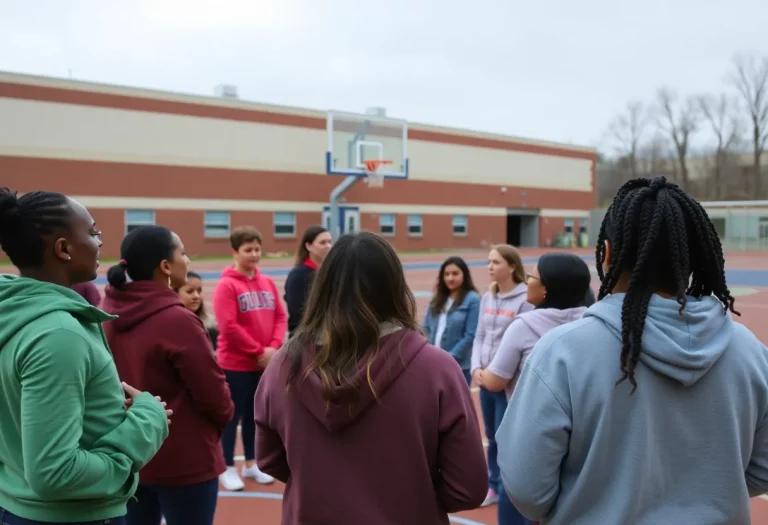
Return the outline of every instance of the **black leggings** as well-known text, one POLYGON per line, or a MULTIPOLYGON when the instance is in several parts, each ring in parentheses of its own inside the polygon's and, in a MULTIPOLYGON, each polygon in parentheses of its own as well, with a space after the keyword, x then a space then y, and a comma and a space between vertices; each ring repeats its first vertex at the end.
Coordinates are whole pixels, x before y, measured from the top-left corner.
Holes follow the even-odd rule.
POLYGON ((224 370, 234 407, 234 416, 225 429, 221 438, 225 462, 228 467, 234 466, 234 455, 238 424, 241 423, 241 431, 245 460, 255 460, 255 444, 254 399, 262 372, 248 372, 230 371, 224 370))

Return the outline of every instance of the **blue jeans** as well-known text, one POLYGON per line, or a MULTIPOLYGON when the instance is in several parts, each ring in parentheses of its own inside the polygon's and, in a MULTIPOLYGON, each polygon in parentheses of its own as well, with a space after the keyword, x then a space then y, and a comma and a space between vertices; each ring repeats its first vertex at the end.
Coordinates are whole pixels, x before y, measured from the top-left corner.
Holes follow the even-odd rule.
POLYGON ((19 517, 0 507, 0 525, 126 525, 125 517, 120 517, 109 519, 85 522, 73 522, 61 523, 45 522, 27 519, 19 517))
POLYGON ((160 525, 163 517, 168 525, 212 525, 216 509, 218 493, 218 478, 198 484, 181 486, 169 486, 147 485, 140 484, 135 495, 138 501, 131 501, 128 505, 127 525, 160 525))
POLYGON ((480 387, 480 398, 481 410, 483 417, 485 429, 485 433, 488 444, 487 453, 489 472, 489 488, 500 494, 504 491, 501 484, 499 467, 497 461, 497 444, 495 439, 495 435, 500 425, 507 406, 507 401, 505 392, 491 392, 480 387))
POLYGON ((462 371, 466 380, 468 386, 471 386, 472 381, 472 377, 469 369, 463 369, 462 371))
POLYGON ((498 516, 498 525, 530 525, 533 523, 523 516, 516 508, 511 501, 502 486, 502 489, 499 494, 499 498, 497 510, 498 516))

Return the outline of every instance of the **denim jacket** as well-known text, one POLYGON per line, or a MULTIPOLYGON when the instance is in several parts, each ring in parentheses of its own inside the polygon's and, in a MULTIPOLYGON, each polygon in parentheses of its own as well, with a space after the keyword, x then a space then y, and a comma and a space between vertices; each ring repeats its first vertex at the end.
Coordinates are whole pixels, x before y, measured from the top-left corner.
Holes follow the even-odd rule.
POLYGON ((430 344, 444 349, 454 357, 463 370, 470 370, 472 348, 478 321, 479 313, 480 297, 478 293, 470 291, 463 300, 461 304, 452 306, 447 315, 446 324, 441 341, 435 341, 439 314, 432 315, 428 309, 423 328, 430 344))

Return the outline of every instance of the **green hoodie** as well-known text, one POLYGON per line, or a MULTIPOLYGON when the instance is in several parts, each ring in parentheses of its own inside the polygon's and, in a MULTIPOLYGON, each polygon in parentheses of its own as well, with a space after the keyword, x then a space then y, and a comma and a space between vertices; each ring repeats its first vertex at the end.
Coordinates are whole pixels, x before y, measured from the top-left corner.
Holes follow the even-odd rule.
POLYGON ((0 507, 23 518, 48 522, 85 522, 109 519, 125 515, 128 500, 134 495, 138 482, 138 472, 156 453, 169 432, 164 408, 150 393, 141 393, 127 412, 124 407, 125 398, 101 324, 113 317, 90 305, 77 293, 67 288, 27 278, 0 274, 0 507))

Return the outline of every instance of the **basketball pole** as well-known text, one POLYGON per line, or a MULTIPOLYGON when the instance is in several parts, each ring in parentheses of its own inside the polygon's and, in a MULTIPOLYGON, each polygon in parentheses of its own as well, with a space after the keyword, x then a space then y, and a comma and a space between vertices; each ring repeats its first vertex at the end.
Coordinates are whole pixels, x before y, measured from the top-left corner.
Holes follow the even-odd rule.
MULTIPOLYGON (((335 242, 341 235, 341 226, 339 214, 339 201, 343 194, 351 188, 360 178, 354 175, 349 175, 337 186, 331 192, 329 201, 330 215, 330 220, 332 241, 335 242)), ((348 143, 348 159, 347 166, 352 166, 353 150, 358 141, 365 139, 371 121, 366 120, 361 125, 356 134, 348 143)))
POLYGON ((356 183, 360 179, 356 176, 351 175, 344 178, 343 183, 341 183, 333 189, 330 195, 330 201, 331 229, 332 241, 335 242, 340 237, 341 227, 339 213, 339 200, 342 195, 356 183))

